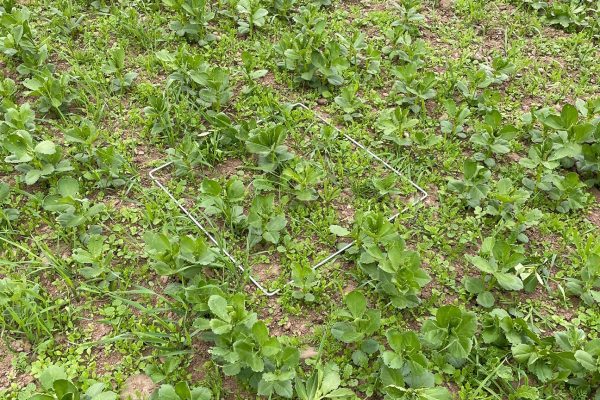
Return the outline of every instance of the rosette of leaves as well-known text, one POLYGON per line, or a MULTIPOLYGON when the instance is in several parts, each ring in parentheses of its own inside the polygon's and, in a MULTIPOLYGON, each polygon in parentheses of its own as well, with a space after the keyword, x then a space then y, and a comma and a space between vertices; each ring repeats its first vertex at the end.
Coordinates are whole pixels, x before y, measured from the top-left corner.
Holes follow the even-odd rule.
POLYGON ((323 88, 329 85, 339 86, 344 83, 343 72, 349 68, 348 50, 333 39, 337 36, 325 34, 325 29, 327 24, 325 19, 320 15, 318 7, 310 5, 302 8, 294 18, 298 33, 285 35, 275 47, 275 51, 283 58, 278 62, 279 66, 295 73, 295 81, 302 83, 308 83, 314 86, 323 88))
MULTIPOLYGON (((166 67, 172 71, 167 80, 167 88, 175 87, 174 95, 179 96, 182 94, 186 94, 190 100, 195 100, 202 108, 211 108, 218 112, 224 104, 230 100, 233 94, 230 85, 229 74, 227 69, 217 66, 213 66, 206 62, 202 56, 197 54, 190 54, 183 46, 176 52, 172 53, 166 50, 162 50, 156 53, 157 59, 161 61, 166 67)), ((158 103, 153 108, 152 113, 162 113, 165 111, 159 110, 165 106, 158 103)))
POLYGON ((340 377, 339 368, 336 364, 330 363, 323 365, 319 363, 315 366, 311 375, 305 381, 296 376, 295 385, 296 394, 300 400, 344 399, 352 399, 357 398, 351 389, 340 387, 342 382, 340 377))
POLYGON ((411 135, 412 128, 419 124, 419 120, 410 116, 410 110, 397 107, 393 109, 384 110, 379 116, 376 123, 376 128, 383 133, 383 139, 388 140, 399 146, 408 146, 412 144, 411 135))
POLYGON ((481 66, 477 69, 469 69, 466 73, 466 77, 457 81, 455 85, 455 89, 458 90, 468 103, 471 106, 481 106, 484 101, 484 97, 488 87, 494 84, 495 79, 490 70, 484 66, 481 66))
POLYGON ((421 347, 421 343, 417 335, 411 331, 402 331, 391 329, 386 332, 386 337, 390 349, 383 352, 381 357, 383 362, 382 370, 380 374, 385 393, 387 387, 395 388, 407 385, 412 388, 429 387, 434 387, 434 375, 429 370, 429 362, 423 353, 421 347))
POLYGON ((478 161, 482 161, 489 167, 493 167, 496 163, 493 155, 503 155, 509 153, 511 149, 511 141, 518 135, 518 130, 512 125, 503 125, 501 115, 496 109, 484 115, 484 123, 479 125, 477 131, 471 136, 470 141, 477 147, 483 150, 474 154, 474 159, 478 161))
POLYGON ((176 11, 179 15, 179 20, 171 22, 170 27, 180 36, 185 36, 191 39, 198 40, 202 43, 212 39, 212 35, 204 35, 206 25, 214 18, 215 14, 207 5, 206 0, 163 0, 163 3, 168 7, 176 11))
POLYGON ((547 157, 549 161, 567 168, 575 166, 582 172, 597 172, 600 156, 598 144, 600 143, 600 126, 598 118, 590 118, 590 115, 597 114, 592 103, 588 109, 588 105, 578 101, 577 107, 570 104, 563 106, 560 114, 555 114, 546 109, 539 110, 533 114, 543 125, 545 134, 551 142, 551 149, 547 157))
POLYGON ((114 400, 118 399, 118 395, 112 391, 106 390, 106 384, 101 382, 94 383, 85 391, 80 390, 72 381, 68 380, 67 376, 63 368, 52 365, 44 370, 40 375, 39 379, 43 392, 35 394, 27 399, 30 400, 114 400))
POLYGON ((441 355, 445 355, 447 360, 454 365, 460 365, 464 362, 471 352, 473 345, 474 336, 477 328, 477 319, 475 313, 466 311, 451 305, 447 305, 439 308, 434 319, 428 319, 423 325, 421 331, 424 338, 427 343, 431 348, 442 351, 441 355))
POLYGON ((291 266, 291 280, 290 285, 295 288, 291 295, 296 299, 301 299, 307 302, 311 302, 315 301, 315 295, 311 292, 319 285, 319 278, 316 271, 312 268, 310 266, 299 263, 293 263, 291 266))
POLYGON ((346 343, 351 343, 360 342, 371 335, 379 329, 380 325, 381 314, 380 310, 370 309, 367 308, 367 300, 363 293, 356 289, 345 296, 344 301, 346 308, 340 310, 335 313, 336 317, 343 320, 334 324, 331 329, 331 333, 336 339, 346 343))
MULTIPOLYGON (((386 243, 383 247, 377 242, 371 242, 372 238, 363 238, 363 249, 358 260, 362 270, 377 282, 377 290, 389 296, 393 305, 401 309, 415 307, 421 302, 418 296, 423 288, 431 279, 421 266, 421 261, 418 253, 406 249, 404 240, 392 232, 386 233, 386 223, 379 217, 370 216, 366 219, 372 223, 378 221, 381 225, 375 229, 382 235, 395 235, 394 239, 386 243)), ((372 225, 369 229, 376 228, 372 225)))
POLYGON ((363 251, 367 248, 374 246, 378 246, 382 251, 390 244, 397 240, 400 236, 394 226, 383 213, 371 211, 357 214, 352 235, 357 242, 357 244, 363 251))
POLYGON ((249 152, 258 156, 258 168, 266 172, 274 172, 285 162, 295 157, 284 143, 287 137, 286 127, 282 125, 274 125, 268 127, 255 129, 251 134, 246 141, 246 147, 249 152))
POLYGON ((401 193, 401 191, 397 186, 398 180, 396 175, 391 173, 386 176, 381 178, 374 176, 372 179, 373 187, 378 191, 380 196, 391 195, 397 195, 401 193))
POLYGON ((69 84, 71 79, 69 75, 63 74, 56 78, 50 71, 46 69, 23 81, 23 85, 30 90, 25 94, 34 96, 39 98, 38 104, 38 108, 41 112, 45 113, 52 110, 63 118, 62 110, 68 106, 77 96, 75 92, 70 89, 69 84))
POLYGON ((489 180, 491 176, 491 172, 487 169, 476 162, 472 160, 465 160, 463 167, 463 179, 449 179, 448 187, 451 191, 456 192, 461 199, 465 200, 468 205, 473 208, 480 206, 481 202, 486 198, 490 189, 489 184, 489 180))
POLYGON ((89 200, 81 196, 79 182, 75 178, 69 177, 63 177, 57 183, 54 194, 49 195, 44 198, 43 204, 43 208, 48 211, 58 213, 57 220, 62 226, 70 228, 77 227, 87 222, 104 210, 105 206, 102 203, 91 205, 89 200))
POLYGON ((583 345, 583 347, 575 351, 574 356, 575 358, 586 371, 593 376, 593 380, 589 383, 597 386, 600 380, 600 339, 592 339, 583 345))
POLYGON ((26 131, 32 134, 35 132, 36 125, 35 124, 35 114, 29 103, 25 103, 19 106, 12 105, 3 111, 4 119, 0 123, 0 138, 4 139, 8 135, 20 131, 26 131))
POLYGON ((568 213, 574 210, 584 208, 590 196, 586 191, 587 185, 581 181, 578 174, 574 172, 570 172, 563 176, 557 173, 549 172, 542 176, 540 181, 537 186, 545 192, 552 202, 553 208, 557 211, 563 213, 568 213))
POLYGON ((95 282, 98 287, 107 288, 113 282, 119 278, 119 271, 112 271, 111 264, 113 254, 109 246, 105 246, 105 237, 98 235, 94 235, 88 238, 85 247, 74 248, 71 259, 82 266, 77 272, 86 280, 95 282))
POLYGON ((486 214, 499 217, 505 220, 509 220, 517 213, 530 197, 530 192, 525 189, 515 187, 512 180, 509 178, 503 178, 496 182, 494 189, 488 194, 488 201, 486 209, 486 214))
POLYGON ((147 232, 144 236, 146 246, 146 250, 152 260, 152 266, 158 274, 167 276, 172 275, 178 275, 185 278, 190 279, 201 273, 204 268, 211 267, 221 267, 222 265, 219 260, 218 255, 218 251, 209 247, 204 239, 200 237, 196 238, 189 235, 181 236, 159 233, 147 232))
POLYGON ((10 57, 15 56, 24 63, 16 67, 19 74, 26 75, 43 68, 48 56, 48 50, 46 44, 39 45, 36 41, 33 31, 29 23, 31 17, 31 13, 28 8, 24 7, 15 8, 13 3, 9 2, 3 11, 2 19, 0 20, 3 36, 0 36, 0 51, 10 57))
POLYGON ((77 125, 65 131, 64 136, 67 143, 74 144, 76 150, 71 152, 72 157, 78 162, 78 169, 84 171, 83 176, 87 179, 97 182, 99 187, 121 186, 126 183, 124 176, 126 162, 113 145, 103 146, 96 145, 100 140, 101 134, 92 122, 83 118, 77 125))
POLYGON ((513 346, 511 350, 513 356, 516 361, 526 366, 528 371, 536 376, 541 382, 560 381, 564 381, 581 368, 572 351, 563 351, 555 349, 556 341, 554 337, 548 336, 549 337, 538 338, 532 343, 524 343, 513 346))
POLYGON ((568 294, 574 295, 579 297, 588 305, 592 305, 595 303, 600 303, 600 255, 596 254, 590 254, 580 272, 580 276, 577 278, 567 278, 566 288, 568 294))
MULTIPOLYGON (((466 258, 483 273, 480 278, 468 277, 464 281, 466 289, 471 293, 477 295, 477 302, 484 307, 492 307, 495 301, 494 295, 490 291, 498 286, 502 289, 516 291, 524 289, 524 283, 522 277, 525 268, 522 264, 525 260, 522 247, 493 237, 489 237, 484 240, 480 249, 480 255, 474 256, 467 255, 466 258)), ((529 282, 533 277, 527 277, 529 282)))
POLYGON ((292 167, 285 168, 282 173, 282 178, 292 186, 294 194, 299 201, 311 201, 316 200, 318 196, 316 188, 325 175, 322 169, 310 163, 304 161, 298 163, 292 167))
POLYGON ((410 63, 403 66, 394 68, 392 71, 396 78, 392 90, 392 94, 402 94, 401 99, 397 102, 402 105, 405 104, 409 105, 412 111, 416 113, 421 112, 426 113, 425 101, 435 98, 438 92, 433 88, 437 85, 436 75, 432 72, 424 72, 414 63, 410 63))
POLYGON ((287 226, 287 220, 284 213, 276 210, 274 204, 274 194, 267 195, 259 195, 254 198, 251 205, 247 219, 248 223, 248 243, 251 248, 263 240, 270 243, 277 244, 281 237, 281 231, 287 226))
POLYGON ((236 5, 236 9, 240 17, 238 19, 238 32, 242 34, 252 33, 255 28, 264 26, 268 13, 267 9, 263 8, 260 0, 239 0, 236 5))
POLYGON ((24 174, 24 179, 26 184, 31 185, 42 179, 47 179, 52 176, 64 172, 71 171, 73 168, 68 160, 62 159, 62 149, 51 140, 35 141, 29 132, 25 130, 17 130, 9 134, 3 140, 2 145, 9 154, 4 160, 8 163, 15 164, 15 169, 24 174))
POLYGON ((390 60, 395 60, 397 59, 405 63, 411 63, 421 67, 424 63, 423 58, 429 54, 426 43, 423 39, 416 38, 399 26, 393 26, 390 28, 385 30, 384 34, 389 44, 383 47, 382 52, 383 54, 387 55, 390 60))
POLYGON ((138 74, 134 71, 125 72, 125 51, 121 48, 114 48, 109 51, 108 58, 105 64, 101 68, 102 72, 110 78, 110 90, 113 92, 118 92, 131 87, 134 80, 138 74))
POLYGON ((531 344, 538 340, 537 329, 522 318, 513 318, 503 309, 496 308, 483 315, 482 324, 482 336, 484 343, 491 344, 503 348, 520 344, 531 344))
POLYGON ((151 396, 149 400, 212 400, 212 394, 210 390, 202 386, 190 388, 187 382, 180 382, 174 385, 166 384, 161 385, 151 396))
POLYGON ((212 319, 197 319, 194 326, 201 330, 211 329, 212 335, 208 336, 216 343, 210 351, 216 361, 222 364, 224 373, 229 376, 237 375, 241 378, 246 378, 251 385, 255 387, 259 395, 269 397, 276 394, 286 398, 291 398, 293 394, 293 381, 296 376, 296 368, 299 362, 299 352, 297 348, 284 345, 275 337, 270 336, 267 326, 261 321, 257 321, 256 313, 250 313, 246 310, 243 294, 236 294, 227 299, 219 295, 213 295, 208 298, 208 305, 212 319))
POLYGON ((245 188, 242 181, 236 177, 232 177, 222 186, 217 180, 207 179, 203 180, 200 188, 202 195, 200 205, 204 209, 206 214, 210 216, 222 216, 227 224, 232 227, 243 225, 246 221, 246 217, 243 213, 243 208, 242 203, 245 197, 245 188))
POLYGON ((443 105, 446 111, 446 118, 440 120, 441 131, 445 136, 449 135, 461 138, 466 138, 465 130, 465 126, 471 113, 470 107, 466 104, 461 104, 457 105, 455 101, 451 99, 443 101, 443 105))
POLYGON ((334 101, 341 110, 345 113, 343 117, 345 121, 349 122, 363 117, 362 113, 359 111, 364 107, 364 102, 358 95, 359 85, 356 83, 352 85, 348 85, 341 89, 340 94, 334 98, 334 101))

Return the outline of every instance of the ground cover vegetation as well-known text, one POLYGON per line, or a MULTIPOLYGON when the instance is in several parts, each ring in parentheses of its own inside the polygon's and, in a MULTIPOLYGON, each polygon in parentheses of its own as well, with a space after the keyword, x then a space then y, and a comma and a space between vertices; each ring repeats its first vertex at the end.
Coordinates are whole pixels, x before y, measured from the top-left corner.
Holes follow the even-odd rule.
POLYGON ((14 400, 102 400, 125 399, 182 400, 271 398, 318 399, 599 399, 600 387, 600 9, 599 1, 343 0, 1 0, 0 11, 0 398, 14 400), (151 169, 171 163, 156 173, 157 180, 197 217, 215 240, 211 242, 148 175, 151 169), (363 144, 402 173, 400 177, 343 136, 343 132, 363 144), (315 270, 310 267, 346 245, 346 252, 315 270), (267 297, 249 278, 278 293, 267 297), (428 192, 424 200, 409 179, 428 192))

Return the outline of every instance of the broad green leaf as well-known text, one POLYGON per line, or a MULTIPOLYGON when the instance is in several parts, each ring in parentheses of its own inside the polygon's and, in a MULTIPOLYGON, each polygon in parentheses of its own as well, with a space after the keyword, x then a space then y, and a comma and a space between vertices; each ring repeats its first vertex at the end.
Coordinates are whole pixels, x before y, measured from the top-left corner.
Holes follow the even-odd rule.
POLYGON ((492 293, 488 291, 485 291, 478 294, 477 299, 477 303, 484 307, 489 308, 490 308, 494 305, 495 299, 492 293))
POLYGON ((54 381, 62 379, 67 379, 66 373, 62 367, 54 365, 51 365, 45 369, 39 376, 39 380, 43 388, 47 390, 52 388, 54 381))
POLYGON ((60 179, 57 184, 57 190, 60 195, 64 197, 68 197, 77 198, 79 197, 79 183, 76 179, 71 177, 65 176, 60 179))
POLYGON ((367 301, 363 293, 357 290, 354 290, 346 295, 345 302, 350 312, 354 318, 359 318, 365 313, 367 305, 367 301))
POLYGON ((507 290, 523 290, 523 284, 522 280, 518 277, 510 273, 495 272, 494 276, 497 280, 499 285, 503 288, 507 290))
POLYGON ((40 142, 35 146, 34 151, 38 153, 47 155, 51 155, 56 153, 56 147, 54 143, 51 141, 48 140, 40 142))
POLYGON ((345 228, 338 225, 330 225, 329 230, 331 233, 337 236, 344 237, 350 234, 350 231, 345 228))
POLYGON ((581 350, 577 350, 574 355, 576 360, 586 369, 590 371, 599 371, 600 367, 594 357, 585 351, 581 350))
POLYGON ((227 301, 222 297, 218 295, 211 295, 208 301, 208 305, 212 313, 222 320, 227 322, 231 322, 231 317, 227 310, 227 301))

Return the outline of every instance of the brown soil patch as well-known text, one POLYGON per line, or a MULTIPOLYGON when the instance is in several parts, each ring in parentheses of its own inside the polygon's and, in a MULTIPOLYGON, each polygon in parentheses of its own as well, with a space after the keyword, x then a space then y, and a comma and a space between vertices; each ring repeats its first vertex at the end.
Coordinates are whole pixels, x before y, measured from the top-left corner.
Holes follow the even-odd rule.
POLYGON ((211 343, 200 340, 197 340, 192 343, 192 357, 188 370, 192 377, 192 382, 196 382, 204 380, 206 376, 206 371, 205 364, 210 361, 211 357, 209 351, 211 347, 211 343))
POLYGON ((150 377, 144 374, 138 374, 129 377, 125 382, 123 388, 121 392, 121 398, 125 400, 144 400, 148 399, 155 388, 155 385, 150 377))
POLYGON ((104 375, 109 373, 117 367, 121 363, 122 359, 122 355, 116 351, 112 351, 108 352, 104 351, 99 353, 98 354, 96 362, 96 371, 98 375, 104 375))
MULTIPOLYGON (((34 380, 32 376, 28 374, 21 374, 14 368, 12 363, 14 358, 13 354, 1 340, 0 343, 0 389, 5 389, 9 388, 11 384, 17 384, 18 387, 24 387, 34 380)), ((27 350, 29 346, 20 342, 15 342, 12 346, 16 351, 27 350)))

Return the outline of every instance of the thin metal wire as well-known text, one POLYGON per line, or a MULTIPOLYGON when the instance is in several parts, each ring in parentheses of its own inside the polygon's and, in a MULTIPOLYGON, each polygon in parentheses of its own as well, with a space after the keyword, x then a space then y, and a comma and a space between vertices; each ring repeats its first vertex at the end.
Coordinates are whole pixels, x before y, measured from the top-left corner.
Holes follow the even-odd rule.
MULTIPOLYGON (((290 105, 291 109, 299 107, 309 111, 321 121, 334 129, 346 139, 367 153, 372 158, 380 162, 388 169, 401 178, 409 182, 422 195, 417 199, 400 211, 388 218, 391 222, 402 213, 421 202, 428 197, 428 193, 422 188, 410 179, 406 177, 398 170, 361 143, 340 130, 326 119, 302 103, 295 103, 290 105)), ((182 205, 160 181, 155 175, 155 173, 173 164, 173 160, 153 169, 149 173, 150 178, 157 184, 179 208, 209 239, 213 243, 223 252, 242 273, 246 272, 244 266, 235 259, 210 233, 192 214, 189 210, 182 205)), ((347 250, 355 244, 355 240, 345 245, 316 264, 311 268, 314 270, 329 262, 347 250)), ((278 289, 271 291, 267 289, 248 272, 248 276, 252 283, 266 295, 270 297, 275 295, 282 290, 278 289)), ((285 285, 289 285, 292 281, 291 280, 285 285)))

